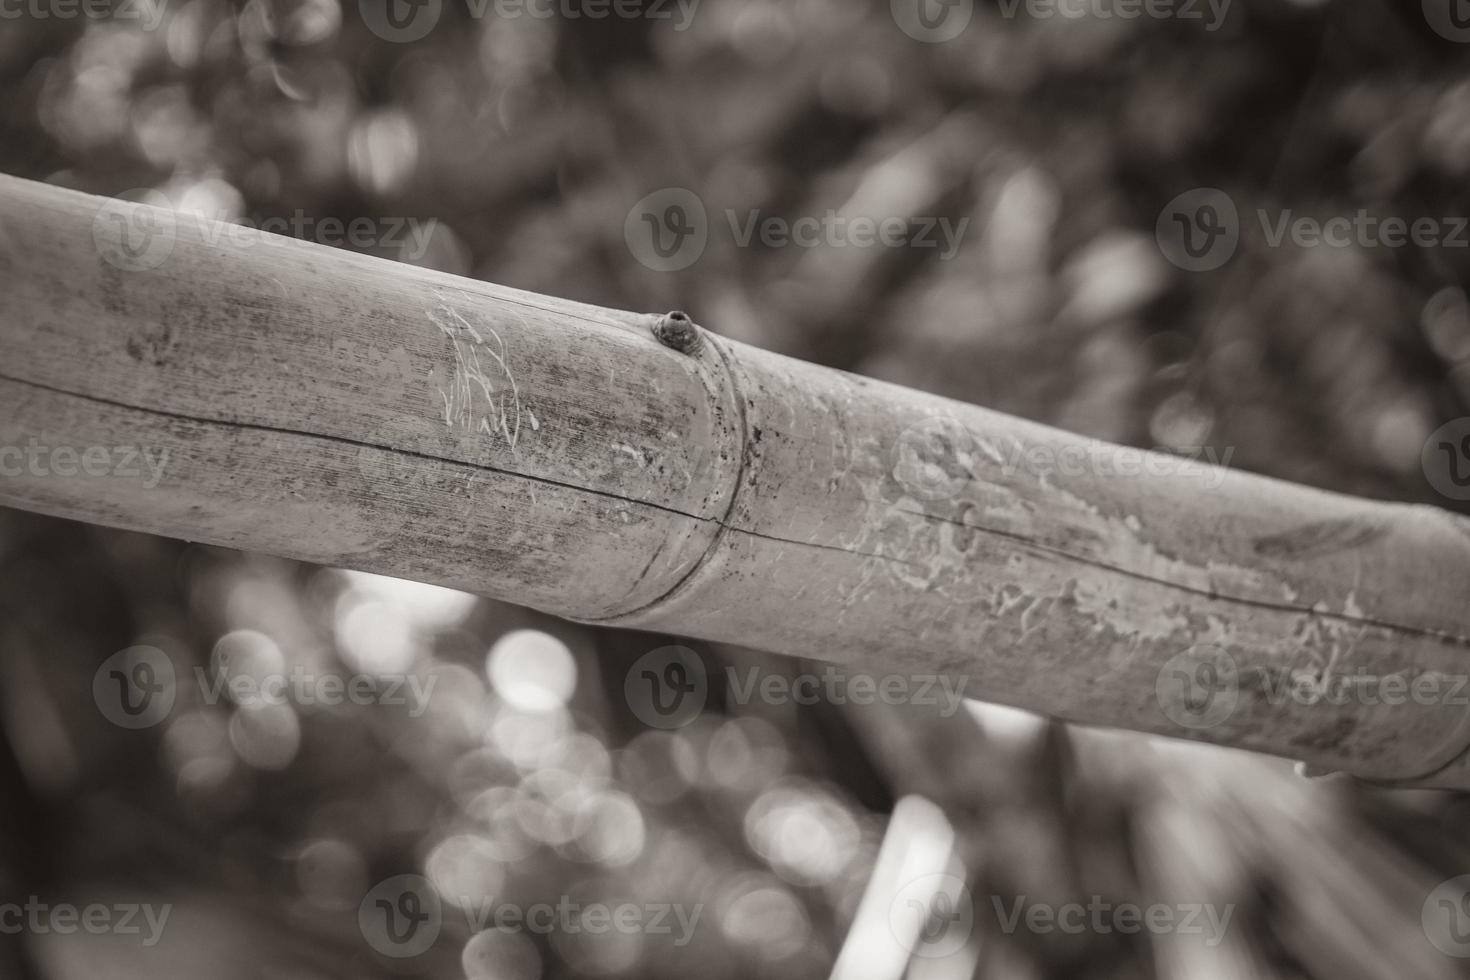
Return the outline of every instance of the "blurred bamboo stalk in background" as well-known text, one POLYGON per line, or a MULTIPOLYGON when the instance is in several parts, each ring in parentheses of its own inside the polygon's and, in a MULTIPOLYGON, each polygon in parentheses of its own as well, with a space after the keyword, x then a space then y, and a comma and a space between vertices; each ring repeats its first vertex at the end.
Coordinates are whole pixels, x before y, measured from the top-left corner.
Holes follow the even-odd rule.
POLYGON ((1470 714, 1462 700, 1306 699, 1271 695, 1302 679, 1462 678, 1470 664, 1470 522, 1431 508, 1359 500, 1169 456, 1100 443, 994 412, 797 361, 722 339, 683 319, 605 310, 286 239, 178 212, 1 177, 0 194, 0 503, 42 513, 447 585, 599 624, 660 630, 862 666, 886 674, 961 677, 965 694, 1074 721, 1208 741, 1307 760, 1315 767, 1412 785, 1470 788, 1470 714))

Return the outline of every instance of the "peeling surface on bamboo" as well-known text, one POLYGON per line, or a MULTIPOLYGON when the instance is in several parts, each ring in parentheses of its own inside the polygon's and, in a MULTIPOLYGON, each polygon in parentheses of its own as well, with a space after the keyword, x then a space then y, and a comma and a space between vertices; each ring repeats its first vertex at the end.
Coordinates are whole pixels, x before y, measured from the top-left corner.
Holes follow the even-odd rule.
POLYGON ((1269 697, 1270 686, 1315 677, 1443 676, 1446 688, 1470 672, 1470 523, 1433 509, 1365 501, 1161 456, 1135 476, 1115 475, 1114 447, 963 404, 791 360, 702 333, 688 350, 655 339, 656 316, 605 310, 241 230, 221 238, 178 220, 170 259, 155 269, 127 272, 106 259, 122 228, 98 220, 99 198, 0 177, 0 444, 148 446, 167 456, 158 481, 28 474, 0 477, 0 505, 450 585, 587 621, 652 628, 892 672, 942 672, 968 677, 965 693, 1078 721, 1238 745, 1372 778, 1470 787, 1470 712, 1458 697, 1434 703, 1313 703, 1269 697), (1177 722, 1192 686, 1159 683, 1175 668, 1193 677, 1201 668, 1237 670, 1229 715, 1203 727, 1177 722))

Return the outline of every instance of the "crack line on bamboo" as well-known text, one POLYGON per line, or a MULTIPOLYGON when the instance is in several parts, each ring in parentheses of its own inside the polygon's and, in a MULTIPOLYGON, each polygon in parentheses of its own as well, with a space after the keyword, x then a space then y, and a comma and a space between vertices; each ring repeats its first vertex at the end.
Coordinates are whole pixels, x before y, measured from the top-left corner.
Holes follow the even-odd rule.
POLYGON ((1337 621, 1353 625, 1368 626, 1419 636, 1451 641, 1461 645, 1470 645, 1470 637, 1444 631, 1379 619, 1369 616, 1355 615, 1205 590, 1183 583, 1161 578, 1071 552, 1012 531, 970 523, 926 512, 900 508, 905 514, 960 527, 1018 543, 1039 552, 1059 557, 1084 565, 1216 601, 1235 603, 1250 607, 1337 621))
MULTIPOLYGON (((610 492, 478 463, 444 458, 436 455, 334 435, 260 423, 206 418, 185 413, 139 406, 93 394, 78 392, 0 372, 0 380, 123 409, 203 424, 280 433, 396 453, 433 462, 454 464, 645 507, 695 521, 714 523, 722 530, 715 537, 716 544, 725 531, 735 531, 758 539, 898 563, 912 568, 918 564, 892 555, 876 554, 844 547, 782 538, 727 523, 730 510, 721 518, 703 517, 658 503, 627 498, 610 492)), ((930 513, 904 509, 905 513, 930 521, 963 527, 991 536, 1009 540, 1029 548, 1087 566, 1216 601, 1341 622, 1470 645, 1470 637, 1431 628, 1265 600, 1209 591, 1100 561, 1047 544, 1012 531, 963 522, 930 513)), ((680 588, 704 562, 708 553, 665 596, 680 588)), ((633 611, 612 616, 618 619, 648 609, 663 598, 633 611)))
POLYGON ((201 417, 187 413, 139 406, 93 394, 73 391, 44 383, 16 377, 0 372, 0 380, 141 414, 156 415, 202 425, 266 432, 316 439, 362 448, 374 449, 443 464, 456 465, 613 500, 620 503, 648 508, 694 521, 716 524, 722 532, 731 531, 771 542, 837 552, 863 558, 873 558, 911 564, 901 559, 831 545, 788 539, 728 524, 724 520, 692 514, 655 502, 628 498, 612 492, 468 461, 447 458, 410 449, 379 444, 342 436, 262 423, 201 417))

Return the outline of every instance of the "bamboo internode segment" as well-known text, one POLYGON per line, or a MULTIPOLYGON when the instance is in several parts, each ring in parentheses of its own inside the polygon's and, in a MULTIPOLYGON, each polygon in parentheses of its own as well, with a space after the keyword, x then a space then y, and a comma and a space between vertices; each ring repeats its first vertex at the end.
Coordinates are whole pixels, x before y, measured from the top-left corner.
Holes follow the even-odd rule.
POLYGON ((1271 753, 1374 779, 1468 788, 1470 625, 1470 523, 1432 508, 1364 501, 1161 455, 1114 447, 964 404, 814 366, 700 332, 693 343, 660 343, 657 316, 609 311, 7 177, 0 181, 0 504, 92 522, 449 585, 585 621, 642 627, 844 663, 882 674, 944 673, 965 678, 964 693, 1081 722, 1198 739, 1271 753), (1336 698, 1299 696, 1307 685, 1338 679, 1336 698))

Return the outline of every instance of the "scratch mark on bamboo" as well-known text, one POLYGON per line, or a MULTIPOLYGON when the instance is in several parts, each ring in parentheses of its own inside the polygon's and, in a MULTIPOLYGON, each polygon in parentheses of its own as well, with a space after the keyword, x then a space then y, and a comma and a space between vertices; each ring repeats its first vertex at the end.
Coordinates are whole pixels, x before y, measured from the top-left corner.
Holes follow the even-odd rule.
MULTIPOLYGON (((426 310, 425 314, 451 342, 455 360, 455 369, 448 392, 439 390, 446 428, 462 427, 492 436, 499 434, 515 455, 520 435, 523 411, 519 386, 509 365, 504 340, 496 330, 487 323, 482 322, 479 329, 448 302, 442 302, 437 309, 426 310), (488 373, 480 357, 482 350, 489 359, 495 374, 488 373)), ((537 422, 532 431, 540 430, 537 422)))

